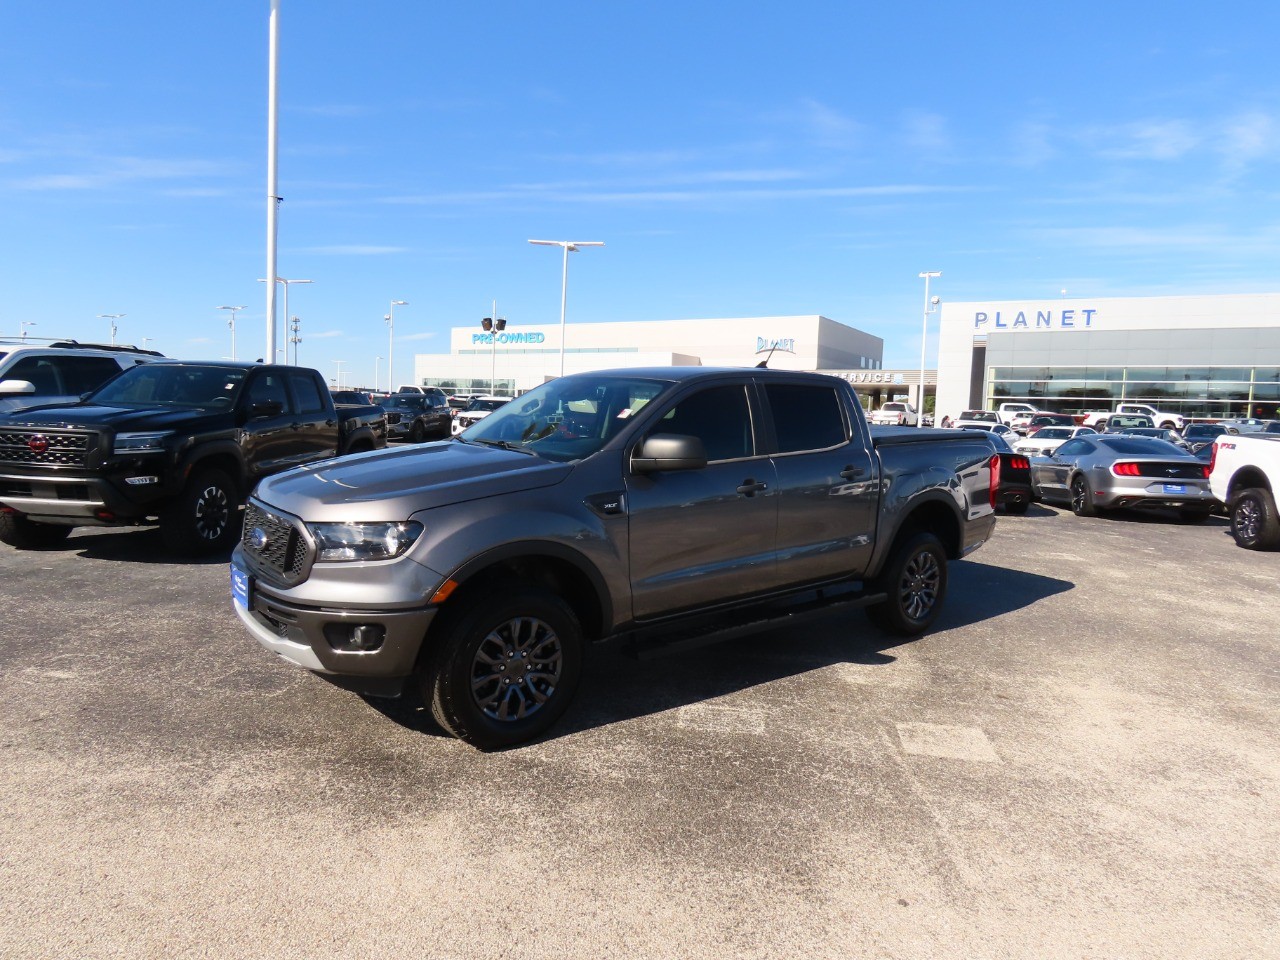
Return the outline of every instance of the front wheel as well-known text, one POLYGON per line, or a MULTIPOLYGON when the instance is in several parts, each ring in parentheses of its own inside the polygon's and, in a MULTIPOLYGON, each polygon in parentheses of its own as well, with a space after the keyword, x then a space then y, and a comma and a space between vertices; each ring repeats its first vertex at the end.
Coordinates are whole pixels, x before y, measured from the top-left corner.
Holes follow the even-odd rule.
POLYGON ((222 470, 210 469, 193 475, 175 501, 161 516, 161 534, 169 550, 182 555, 192 556, 230 550, 239 532, 239 496, 235 484, 222 470))
POLYGON ((411 443, 418 444, 424 442, 426 436, 425 429, 421 421, 415 421, 410 430, 408 438, 411 443))
POLYGON ((1097 510, 1093 502, 1092 495, 1088 484, 1084 477, 1078 475, 1071 481, 1071 507, 1074 514, 1079 517, 1092 517, 1097 515, 1097 510))
POLYGON ((584 645, 582 629, 572 608, 555 594, 529 588, 497 598, 481 595, 467 601, 442 624, 435 651, 424 675, 424 693, 435 721, 448 732, 482 750, 502 749, 529 741, 547 731, 567 710, 581 675, 584 645))
POLYGON ((1274 497, 1270 491, 1260 488, 1251 488, 1241 491, 1230 504, 1231 533, 1237 544, 1245 549, 1262 550, 1280 545, 1280 518, 1274 497))
POLYGON ((72 527, 38 523, 18 514, 0 513, 0 541, 18 549, 46 549, 60 545, 66 540, 71 532, 72 527))
POLYGON ((866 608, 867 615, 874 624, 885 631, 907 636, 919 634, 928 629, 940 611, 947 587, 947 561, 945 552, 938 538, 931 533, 923 532, 914 535, 894 548, 883 570, 873 584, 873 589, 886 593, 886 599, 866 608))

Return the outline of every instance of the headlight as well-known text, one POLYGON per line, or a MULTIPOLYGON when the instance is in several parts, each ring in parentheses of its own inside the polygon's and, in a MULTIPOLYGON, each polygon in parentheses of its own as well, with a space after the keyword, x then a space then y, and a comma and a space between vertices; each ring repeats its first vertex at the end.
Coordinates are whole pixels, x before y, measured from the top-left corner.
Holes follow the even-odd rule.
POLYGON ((309 523, 308 528, 316 540, 318 551, 317 560, 321 562, 383 560, 398 557, 410 548, 423 531, 423 525, 415 521, 380 523, 309 523))
POLYGON ((140 432, 136 433, 120 433, 115 436, 113 452, 118 455, 123 454, 158 452, 163 451, 165 439, 173 436, 173 432, 140 432))

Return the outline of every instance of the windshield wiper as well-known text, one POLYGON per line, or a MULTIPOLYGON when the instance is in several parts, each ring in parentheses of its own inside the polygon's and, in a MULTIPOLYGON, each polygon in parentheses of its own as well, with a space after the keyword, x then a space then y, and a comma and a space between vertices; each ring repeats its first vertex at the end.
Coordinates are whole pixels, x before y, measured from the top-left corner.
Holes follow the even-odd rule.
POLYGON ((520 444, 514 444, 509 441, 477 438, 472 441, 467 441, 498 447, 504 449, 523 453, 534 456, 538 456, 536 452, 520 444))

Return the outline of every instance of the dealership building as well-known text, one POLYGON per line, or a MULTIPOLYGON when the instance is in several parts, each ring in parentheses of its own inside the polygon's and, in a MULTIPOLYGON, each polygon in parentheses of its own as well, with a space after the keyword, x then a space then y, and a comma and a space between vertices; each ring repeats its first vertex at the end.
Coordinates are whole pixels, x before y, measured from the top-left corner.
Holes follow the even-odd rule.
MULTIPOLYGON (((565 329, 563 372, 569 374, 612 368, 658 366, 752 367, 765 360, 772 369, 836 372, 853 382, 870 384, 882 381, 883 340, 819 315, 798 316, 601 323, 569 323, 565 329)), ((414 384, 438 386, 456 393, 494 393, 507 396, 521 393, 561 374, 561 325, 511 326, 496 334, 476 327, 455 327, 450 332, 450 353, 415 355, 414 384)))
POLYGON ((936 411, 955 418, 963 409, 993 409, 1002 402, 1021 401, 1049 411, 1070 413, 1113 408, 1118 401, 1142 402, 1195 419, 1246 416, 1277 417, 1280 406, 1280 294, 1147 297, 944 303, 941 310, 936 411))

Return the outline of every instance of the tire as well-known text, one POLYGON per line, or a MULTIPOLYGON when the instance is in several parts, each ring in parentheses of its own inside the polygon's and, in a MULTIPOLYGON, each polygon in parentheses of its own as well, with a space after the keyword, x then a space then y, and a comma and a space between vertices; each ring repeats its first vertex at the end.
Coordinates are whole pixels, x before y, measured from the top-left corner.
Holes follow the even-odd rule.
POLYGON ((410 429, 408 437, 409 441, 415 444, 423 443, 426 438, 426 432, 421 420, 414 423, 410 429))
POLYGON ((38 523, 18 514, 0 513, 0 541, 18 549, 45 549, 55 547, 65 542, 73 529, 69 526, 64 526, 38 523))
POLYGON ((423 679, 423 696, 436 722, 450 734, 482 750, 504 749, 529 741, 546 732, 567 710, 581 676, 584 646, 582 630, 574 611, 560 597, 542 590, 526 589, 496 599, 482 594, 472 598, 446 621, 423 679))
POLYGON ((167 548, 183 556, 201 556, 230 550, 240 533, 239 495, 237 487, 222 470, 210 469, 195 473, 170 507, 161 514, 161 533, 167 548))
POLYGON ((867 607, 866 612, 872 623, 886 632, 909 636, 924 632, 936 619, 945 597, 947 585, 947 558, 941 543, 933 533, 922 532, 911 536, 895 546, 883 570, 871 585, 874 591, 887 593, 887 600, 867 607))
POLYGON ((1083 476, 1077 475, 1072 479, 1070 487, 1071 491, 1071 507, 1074 514, 1079 517, 1097 517, 1098 511, 1092 500, 1092 493, 1087 482, 1083 476))
POLYGON ((1250 488, 1242 491, 1232 500, 1229 509, 1232 535, 1238 545, 1246 549, 1261 550, 1273 548, 1280 543, 1280 517, 1274 497, 1270 491, 1262 488, 1250 488))

